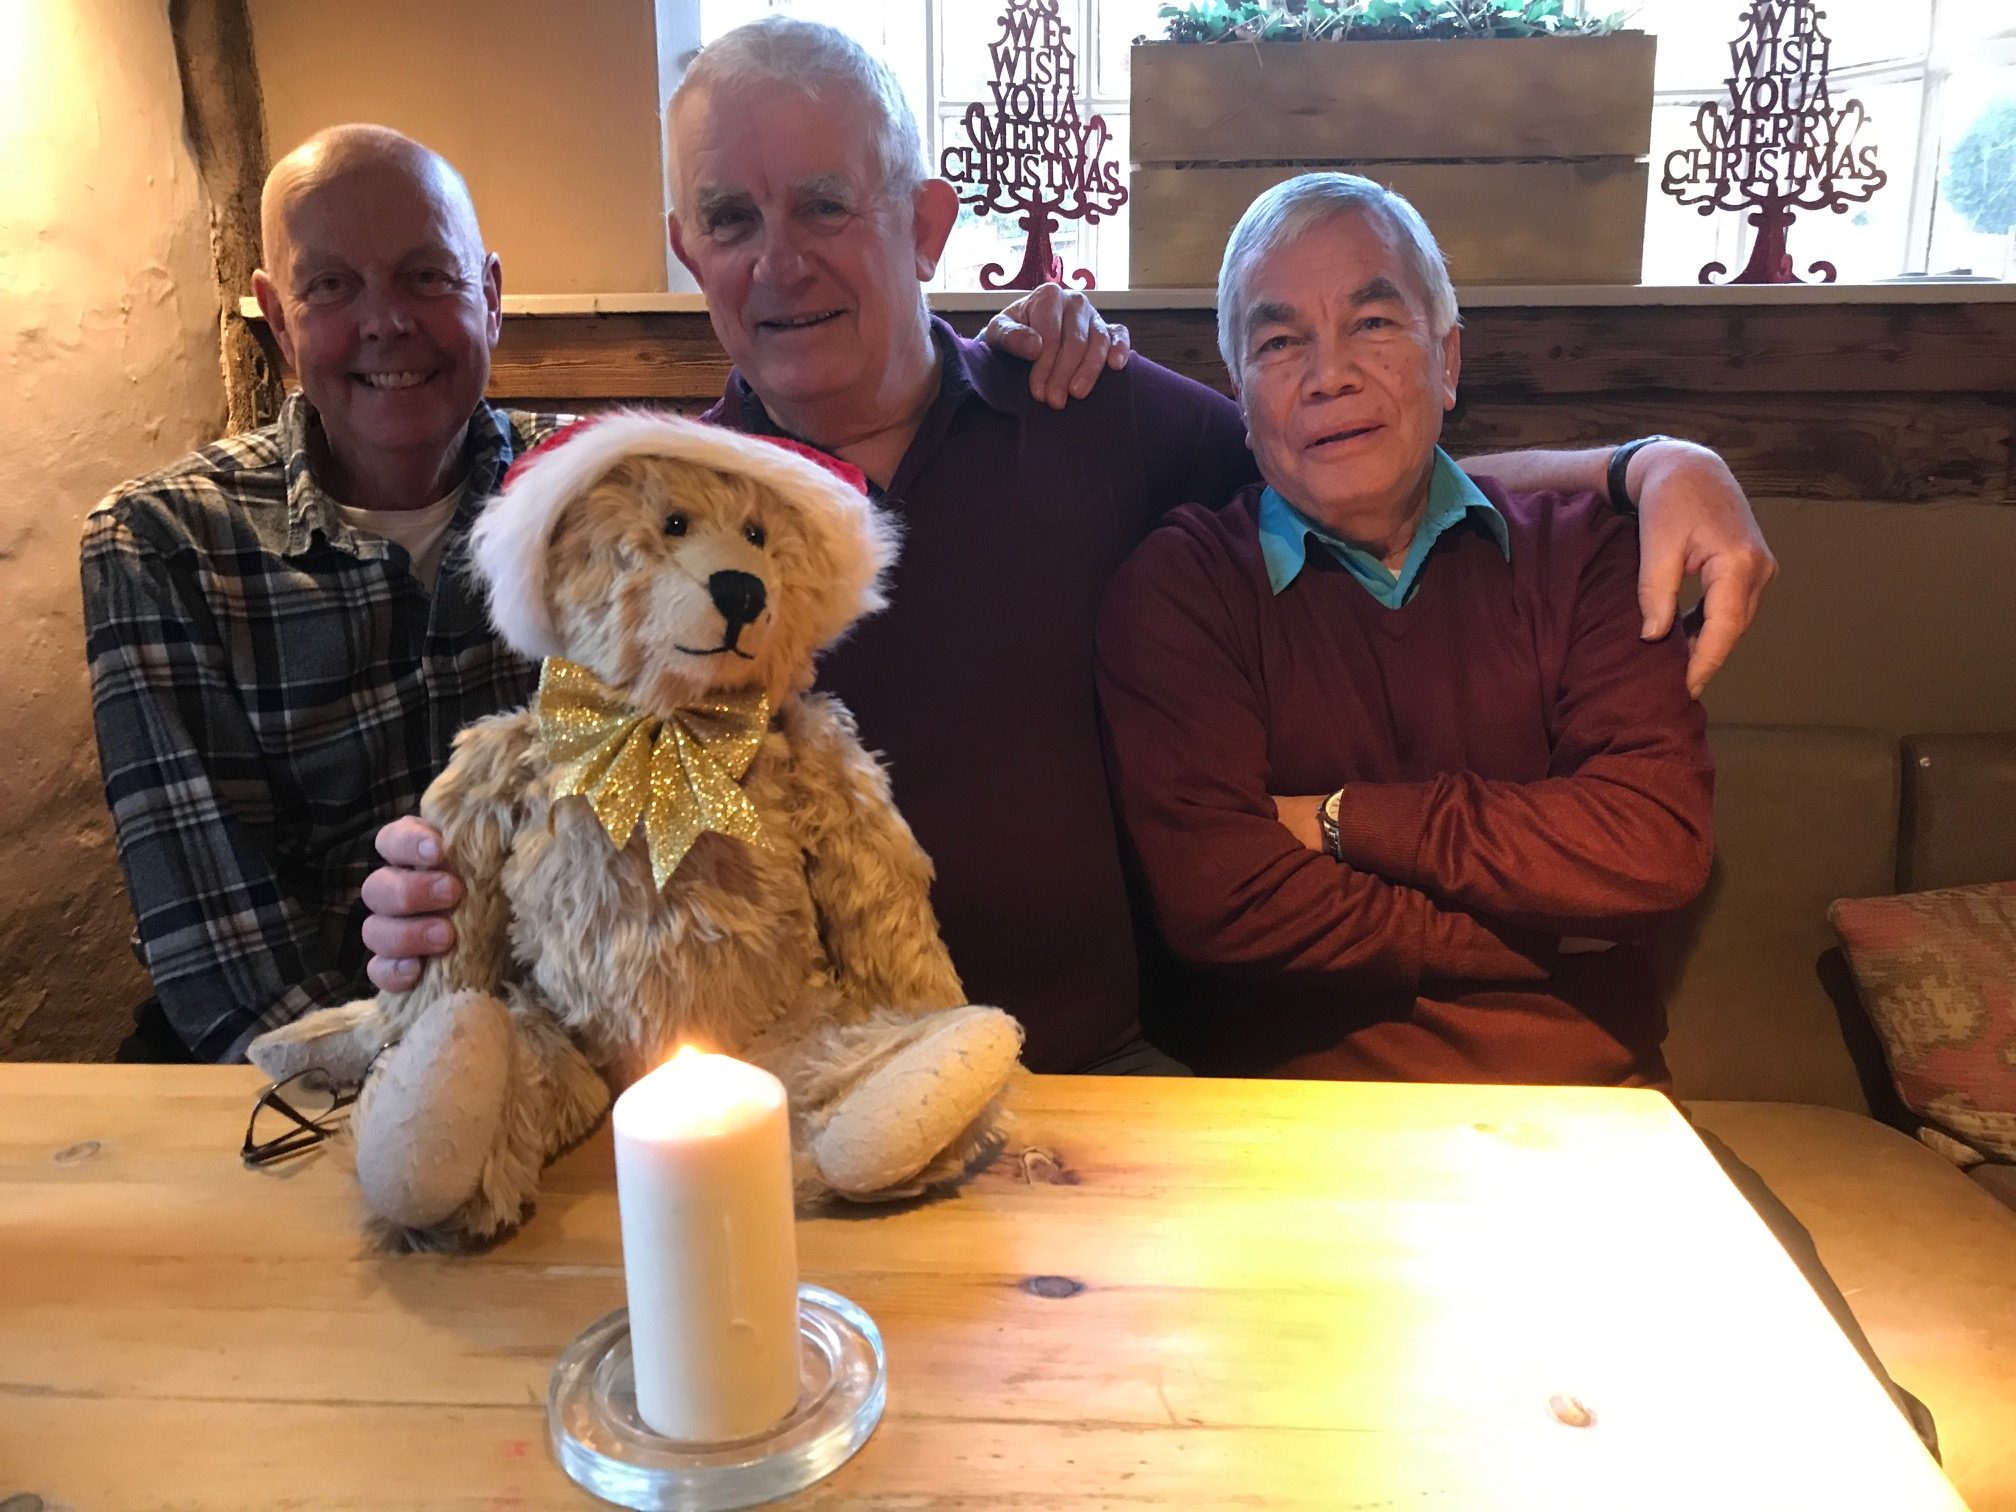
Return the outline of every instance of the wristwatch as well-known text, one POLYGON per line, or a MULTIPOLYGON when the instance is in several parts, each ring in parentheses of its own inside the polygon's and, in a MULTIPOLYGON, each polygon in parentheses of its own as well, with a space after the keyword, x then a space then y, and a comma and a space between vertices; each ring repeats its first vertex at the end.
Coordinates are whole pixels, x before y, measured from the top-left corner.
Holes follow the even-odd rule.
POLYGON ((1317 812, 1324 853, 1341 863, 1343 859, 1339 826, 1339 814, 1343 789, 1341 788, 1322 799, 1317 812))
POLYGON ((1609 501, 1616 511, 1627 516, 1634 516, 1638 513, 1636 501, 1630 497, 1627 484, 1628 464, 1638 451, 1655 443, 1670 440, 1668 436, 1656 434, 1633 439, 1614 449, 1608 465, 1606 478, 1609 501))

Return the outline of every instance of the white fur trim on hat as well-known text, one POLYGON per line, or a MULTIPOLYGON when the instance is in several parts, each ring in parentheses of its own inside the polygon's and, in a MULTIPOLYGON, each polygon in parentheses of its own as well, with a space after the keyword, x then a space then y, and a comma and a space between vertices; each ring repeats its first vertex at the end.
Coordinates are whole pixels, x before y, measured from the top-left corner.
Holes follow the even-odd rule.
POLYGON ((485 505, 471 535, 471 559, 487 593, 491 623, 500 636, 519 653, 532 661, 563 654, 546 593, 547 549, 561 510, 630 456, 666 457, 753 478, 760 485, 783 495, 855 512, 875 507, 841 478, 787 448, 720 427, 666 414, 623 410, 595 418, 557 444, 522 460, 502 491, 485 505))

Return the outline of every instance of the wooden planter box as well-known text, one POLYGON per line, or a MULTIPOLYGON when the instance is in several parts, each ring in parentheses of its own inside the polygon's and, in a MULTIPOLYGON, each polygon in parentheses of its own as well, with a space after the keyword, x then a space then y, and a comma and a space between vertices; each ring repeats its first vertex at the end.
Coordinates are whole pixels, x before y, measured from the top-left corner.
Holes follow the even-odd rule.
POLYGON ((1582 38, 1137 45, 1132 52, 1131 282, 1137 287, 1210 287, 1231 228, 1260 190, 1314 167, 1352 170, 1389 185, 1412 201, 1437 233, 1458 284, 1638 283, 1642 264, 1656 38, 1629 32, 1582 38))

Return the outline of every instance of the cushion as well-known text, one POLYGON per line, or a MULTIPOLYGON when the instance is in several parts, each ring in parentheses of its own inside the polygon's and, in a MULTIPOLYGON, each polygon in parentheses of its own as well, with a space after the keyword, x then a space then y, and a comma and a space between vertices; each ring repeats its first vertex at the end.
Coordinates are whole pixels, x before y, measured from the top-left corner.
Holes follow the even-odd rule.
POLYGON ((2016 1162, 2016 882, 1836 902, 1828 914, 1846 949, 1864 1007, 1877 1027, 1899 1093, 1907 1107, 1945 1134, 1989 1158, 2016 1162))

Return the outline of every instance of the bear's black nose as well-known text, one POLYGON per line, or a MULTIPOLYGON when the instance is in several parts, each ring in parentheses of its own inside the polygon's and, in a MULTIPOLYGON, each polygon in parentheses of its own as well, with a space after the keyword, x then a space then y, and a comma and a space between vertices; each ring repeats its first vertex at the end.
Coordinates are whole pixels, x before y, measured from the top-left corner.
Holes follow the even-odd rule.
POLYGON ((707 584, 713 603, 728 623, 731 643, 736 629, 753 621, 762 613, 765 603, 765 588, 761 579, 749 573, 732 570, 722 570, 711 574, 707 584))

